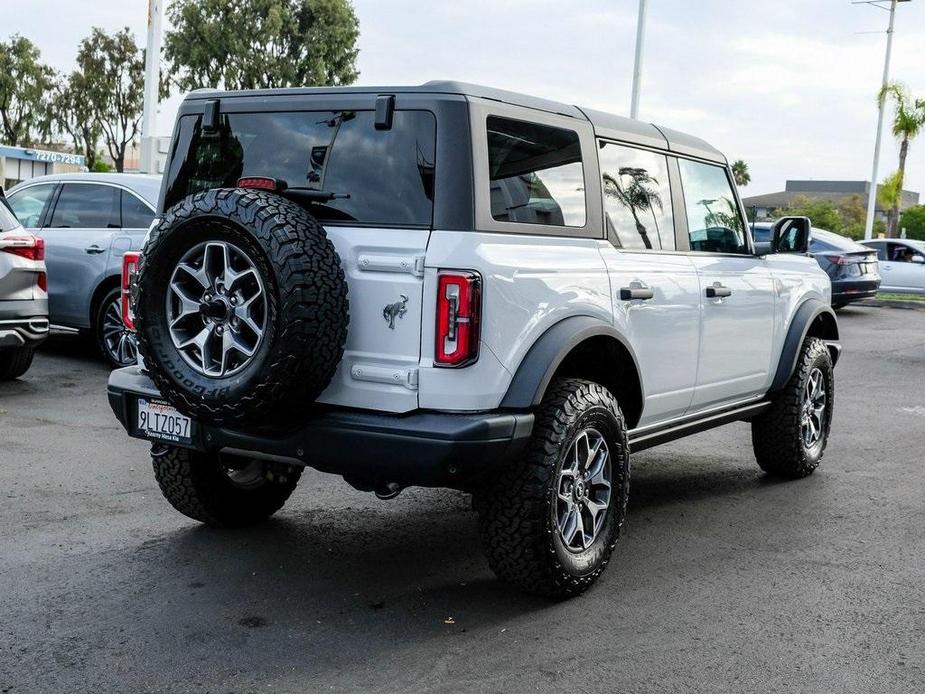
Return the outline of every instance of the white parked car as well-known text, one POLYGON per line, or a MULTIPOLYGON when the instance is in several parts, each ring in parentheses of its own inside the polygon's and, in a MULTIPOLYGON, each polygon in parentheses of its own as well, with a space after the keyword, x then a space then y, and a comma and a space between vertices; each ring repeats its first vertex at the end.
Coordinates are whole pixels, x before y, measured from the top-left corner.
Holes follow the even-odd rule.
POLYGON ((882 277, 880 291, 904 294, 925 294, 925 242, 911 239, 879 239, 863 241, 861 243, 877 251, 879 270, 882 277))
POLYGON ((46 267, 44 261, 44 244, 42 240, 25 231, 9 206, 0 188, 0 381, 17 378, 27 372, 32 362, 35 348, 45 340, 49 332, 46 267))
POLYGON ((831 423, 838 335, 829 279, 808 252, 810 221, 804 217, 779 220, 763 253, 756 252, 725 156, 702 140, 661 127, 573 106, 468 84, 436 82, 417 87, 360 87, 243 92, 193 92, 180 109, 156 222, 145 243, 132 295, 142 365, 114 371, 109 380, 109 403, 131 436, 151 440, 155 474, 167 499, 181 512, 208 525, 241 526, 261 521, 283 506, 305 465, 343 476, 352 486, 389 498, 408 485, 447 486, 473 492, 489 563, 499 576, 535 593, 563 596, 582 592, 605 570, 625 520, 631 453, 732 421, 749 421, 758 464, 769 473, 795 478, 812 474, 825 449, 831 423))

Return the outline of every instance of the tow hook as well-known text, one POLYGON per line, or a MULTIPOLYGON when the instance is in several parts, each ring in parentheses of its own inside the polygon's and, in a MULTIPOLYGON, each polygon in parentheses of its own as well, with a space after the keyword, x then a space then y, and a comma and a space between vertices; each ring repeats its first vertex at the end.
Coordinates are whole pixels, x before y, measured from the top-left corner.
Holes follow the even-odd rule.
POLYGON ((389 482, 375 489, 375 494, 379 499, 384 500, 392 499, 398 496, 403 490, 402 486, 395 482, 389 482))

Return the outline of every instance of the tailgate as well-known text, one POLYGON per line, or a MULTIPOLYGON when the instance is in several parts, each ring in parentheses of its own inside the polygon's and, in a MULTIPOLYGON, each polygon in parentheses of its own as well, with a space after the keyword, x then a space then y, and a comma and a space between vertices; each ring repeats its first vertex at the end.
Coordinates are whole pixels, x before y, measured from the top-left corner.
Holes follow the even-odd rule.
POLYGON ((430 232, 424 229, 367 228, 327 226, 328 235, 337 249, 347 279, 350 319, 344 356, 331 383, 318 400, 322 403, 400 413, 418 408, 417 383, 421 341, 424 255, 430 232))

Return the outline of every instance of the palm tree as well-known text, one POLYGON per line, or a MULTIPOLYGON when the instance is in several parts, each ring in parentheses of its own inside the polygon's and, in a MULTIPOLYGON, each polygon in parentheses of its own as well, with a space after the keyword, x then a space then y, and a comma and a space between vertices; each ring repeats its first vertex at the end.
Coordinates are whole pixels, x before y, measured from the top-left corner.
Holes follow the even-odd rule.
POLYGON ((895 212, 898 208, 902 195, 902 177, 900 171, 896 171, 884 179, 879 186, 877 192, 877 204, 883 209, 887 210, 887 226, 888 232, 893 229, 893 223, 895 212))
POLYGON ((605 196, 612 197, 629 209, 634 219, 636 227, 646 249, 653 249, 645 225, 640 221, 639 212, 652 212, 656 234, 660 234, 654 212, 655 208, 662 210, 663 204, 658 189, 658 181, 654 178, 643 168, 621 167, 617 177, 607 173, 603 173, 604 192, 605 196), (624 184, 624 176, 629 178, 628 183, 624 184))
POLYGON ((889 214, 888 237, 894 237, 899 216, 899 208, 904 180, 905 163, 908 153, 910 141, 918 135, 925 124, 925 99, 913 99, 903 85, 897 82, 893 82, 884 86, 878 94, 878 104, 882 107, 889 96, 896 107, 892 128, 892 133, 900 144, 898 175, 898 188, 900 192, 893 200, 893 204, 889 214))
POLYGON ((751 177, 748 169, 748 165, 741 159, 737 159, 732 165, 732 170, 734 179, 737 186, 742 187, 746 186, 750 183, 751 177))

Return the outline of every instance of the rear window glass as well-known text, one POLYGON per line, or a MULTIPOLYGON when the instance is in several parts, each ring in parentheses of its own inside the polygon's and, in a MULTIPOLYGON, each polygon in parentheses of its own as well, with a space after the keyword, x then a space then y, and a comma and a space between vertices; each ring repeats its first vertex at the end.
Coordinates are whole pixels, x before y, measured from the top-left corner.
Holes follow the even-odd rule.
POLYGON ((189 195, 206 189, 233 187, 241 176, 261 176, 284 180, 290 190, 286 197, 308 205, 307 199, 298 196, 298 188, 326 191, 339 196, 324 203, 311 204, 311 212, 321 220, 351 223, 417 226, 428 226, 432 223, 434 184, 436 121, 432 113, 424 111, 395 111, 391 130, 376 130, 373 111, 242 113, 222 114, 218 130, 211 132, 201 129, 201 116, 185 116, 180 119, 176 148, 170 167, 165 207, 169 207, 189 195))
POLYGON ((20 226, 18 221, 11 211, 7 206, 5 200, 0 199, 0 232, 9 231, 20 226))
POLYGON ((576 131, 493 116, 487 119, 491 214, 496 221, 575 227, 584 227, 586 218, 584 181, 579 140, 576 131))

